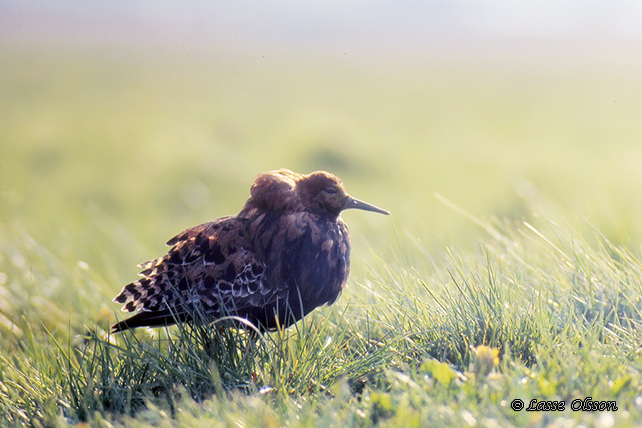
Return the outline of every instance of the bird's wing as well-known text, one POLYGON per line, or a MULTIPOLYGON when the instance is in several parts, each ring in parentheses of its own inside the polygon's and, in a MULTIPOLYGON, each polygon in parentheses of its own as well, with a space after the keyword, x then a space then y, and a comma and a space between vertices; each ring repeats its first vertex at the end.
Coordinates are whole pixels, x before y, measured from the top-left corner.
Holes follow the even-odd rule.
POLYGON ((173 247, 165 256, 141 265, 140 279, 125 286, 114 301, 123 304, 123 310, 128 312, 141 311, 137 315, 114 326, 115 331, 144 325, 155 326, 172 323, 189 318, 189 313, 196 309, 202 310, 204 314, 217 316, 240 313, 249 308, 264 306, 287 294, 287 288, 269 285, 266 280, 265 265, 251 249, 251 243, 246 238, 247 220, 233 217, 225 217, 213 222, 200 225, 181 233, 167 243, 173 247))

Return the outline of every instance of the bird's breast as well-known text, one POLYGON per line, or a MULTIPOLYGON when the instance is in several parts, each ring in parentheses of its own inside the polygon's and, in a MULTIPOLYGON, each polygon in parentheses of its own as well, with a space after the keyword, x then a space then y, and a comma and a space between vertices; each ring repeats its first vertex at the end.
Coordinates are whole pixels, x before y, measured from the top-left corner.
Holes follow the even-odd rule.
POLYGON ((301 294, 304 309, 308 312, 320 305, 333 303, 344 288, 349 271, 349 240, 345 224, 337 222, 314 222, 301 236, 297 246, 299 255, 293 270, 294 274, 290 280, 290 289, 301 294))
MULTIPOLYGON (((272 267, 269 280, 275 287, 288 287, 290 304, 302 307, 305 315, 316 307, 334 302, 344 288, 349 272, 350 247, 347 227, 341 219, 332 219, 308 213, 295 213, 272 219, 272 230, 267 226, 257 228, 262 230, 262 252, 267 259, 267 264, 272 267)), ((271 220, 266 217, 264 221, 271 220)))

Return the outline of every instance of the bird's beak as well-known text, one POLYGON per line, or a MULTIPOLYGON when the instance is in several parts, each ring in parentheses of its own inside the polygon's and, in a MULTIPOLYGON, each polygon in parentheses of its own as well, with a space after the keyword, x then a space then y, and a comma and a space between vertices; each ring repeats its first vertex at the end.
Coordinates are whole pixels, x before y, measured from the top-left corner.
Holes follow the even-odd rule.
POLYGON ((391 214, 388 211, 365 202, 351 197, 349 196, 343 208, 344 209, 358 209, 363 210, 370 211, 387 215, 391 214))

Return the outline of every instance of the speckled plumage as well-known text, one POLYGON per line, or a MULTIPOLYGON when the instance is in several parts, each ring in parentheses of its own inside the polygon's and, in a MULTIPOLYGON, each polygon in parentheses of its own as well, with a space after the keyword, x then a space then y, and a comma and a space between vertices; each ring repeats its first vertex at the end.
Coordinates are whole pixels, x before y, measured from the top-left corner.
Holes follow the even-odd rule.
POLYGON ((350 247, 347 227, 340 216, 341 211, 350 207, 388 214, 383 210, 355 199, 347 194, 340 179, 324 170, 304 175, 283 169, 259 174, 251 188, 251 196, 238 215, 225 217, 190 228, 166 242, 171 248, 165 256, 140 265, 140 279, 125 286, 113 301, 124 304, 123 311, 139 313, 113 326, 113 332, 144 326, 163 326, 193 319, 194 311, 198 310, 212 321, 224 315, 236 315, 246 319, 264 331, 279 326, 286 327, 299 320, 320 305, 333 303, 344 288, 349 272, 350 247))

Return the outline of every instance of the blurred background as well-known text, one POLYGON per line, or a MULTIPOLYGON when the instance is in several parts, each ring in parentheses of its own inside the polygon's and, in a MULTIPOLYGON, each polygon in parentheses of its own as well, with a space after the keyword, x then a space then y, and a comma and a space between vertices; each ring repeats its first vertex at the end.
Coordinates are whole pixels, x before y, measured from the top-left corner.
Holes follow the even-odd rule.
MULTIPOLYGON (((542 216, 581 230, 595 227, 614 242, 637 248, 642 237, 642 2, 633 1, 604 2, 571 0, 543 1, 351 1, 297 2, 123 1, 97 2, 0 0, 0 240, 3 268, 38 266, 34 248, 57 260, 61 270, 91 271, 108 299, 136 274, 135 264, 162 254, 164 241, 187 227, 238 211, 249 194, 249 185, 260 171, 286 167, 302 173, 324 168, 341 176, 352 195, 391 210, 394 218, 351 212, 344 215, 353 232, 357 269, 368 248, 382 254, 398 252, 400 242, 419 241, 424 251, 439 253, 447 246, 478 247, 486 235, 475 224, 442 201, 446 199, 479 218, 498 218, 517 223, 542 216)), ((43 260, 44 271, 53 265, 43 260)))

